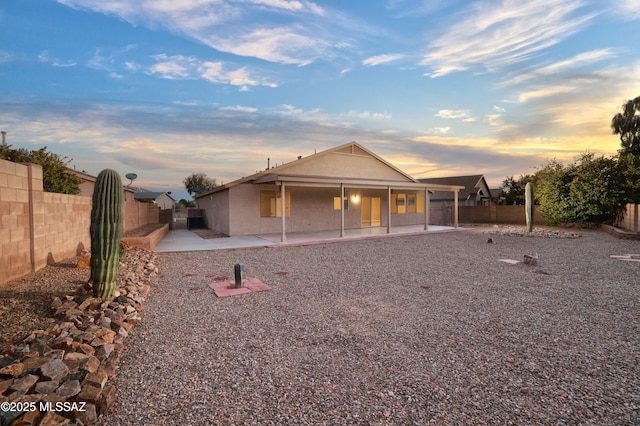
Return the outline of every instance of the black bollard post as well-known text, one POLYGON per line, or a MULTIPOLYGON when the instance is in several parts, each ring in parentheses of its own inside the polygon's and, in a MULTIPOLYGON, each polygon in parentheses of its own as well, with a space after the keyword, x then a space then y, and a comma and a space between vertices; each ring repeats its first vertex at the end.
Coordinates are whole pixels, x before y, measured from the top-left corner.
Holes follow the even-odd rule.
POLYGON ((243 263, 239 263, 234 265, 235 284, 235 288, 242 288, 243 282, 243 278, 245 266, 243 263))

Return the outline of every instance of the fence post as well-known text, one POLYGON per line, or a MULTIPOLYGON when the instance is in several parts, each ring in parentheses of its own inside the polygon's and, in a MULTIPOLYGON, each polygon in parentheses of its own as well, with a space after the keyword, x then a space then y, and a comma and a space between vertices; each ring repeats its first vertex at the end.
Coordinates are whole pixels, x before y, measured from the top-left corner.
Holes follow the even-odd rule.
POLYGON ((36 272, 35 247, 35 238, 34 197, 33 170, 34 164, 28 162, 27 166, 28 180, 28 204, 29 226, 29 233, 30 255, 30 268, 32 273, 36 272))

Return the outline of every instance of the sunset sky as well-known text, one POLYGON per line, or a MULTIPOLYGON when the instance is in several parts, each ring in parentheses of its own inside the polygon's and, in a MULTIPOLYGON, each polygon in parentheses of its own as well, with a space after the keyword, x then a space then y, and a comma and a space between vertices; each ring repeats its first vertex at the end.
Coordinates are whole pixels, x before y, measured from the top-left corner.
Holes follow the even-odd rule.
POLYGON ((7 142, 15 148, 46 149, 72 159, 70 166, 96 176, 104 167, 139 175, 135 185, 158 191, 172 191, 175 199, 188 198, 181 180, 192 173, 201 172, 224 183, 265 169, 269 157, 273 166, 354 140, 416 178, 483 173, 491 186, 497 186, 507 176, 533 173, 550 158, 571 161, 582 152, 613 155, 621 145, 609 124, 626 100, 640 96, 640 0, 489 0, 485 1, 427 0, 346 1, 256 0, 3 0, 0 4, 0 130, 7 131, 7 142))

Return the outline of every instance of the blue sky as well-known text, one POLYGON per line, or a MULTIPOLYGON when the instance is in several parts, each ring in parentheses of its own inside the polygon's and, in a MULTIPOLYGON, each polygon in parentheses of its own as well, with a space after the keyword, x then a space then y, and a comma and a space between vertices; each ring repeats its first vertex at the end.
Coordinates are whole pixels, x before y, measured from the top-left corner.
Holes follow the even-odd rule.
POLYGON ((192 173, 203 172, 223 183, 263 170, 269 157, 272 166, 355 140, 416 178, 483 173, 493 187, 507 176, 532 173, 549 159, 571 161, 582 152, 613 155, 620 144, 609 123, 625 101, 640 95, 640 55, 638 49, 640 0, 565 0, 493 1, 419 0, 354 1, 255 0, 4 0, 0 5, 0 127, 13 147, 42 148, 73 159, 69 164, 96 176, 104 167, 139 175, 136 184, 153 190, 172 191, 176 199, 187 197, 181 181, 192 173))

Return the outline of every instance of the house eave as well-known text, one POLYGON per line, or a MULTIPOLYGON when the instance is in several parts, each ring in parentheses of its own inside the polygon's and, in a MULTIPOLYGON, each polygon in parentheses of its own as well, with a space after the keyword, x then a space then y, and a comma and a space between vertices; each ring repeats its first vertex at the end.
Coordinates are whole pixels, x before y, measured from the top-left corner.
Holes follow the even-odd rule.
POLYGON ((342 178, 315 176, 283 175, 276 174, 270 174, 251 181, 256 184, 274 184, 279 185, 283 183, 286 185, 295 186, 332 187, 364 187, 378 189, 385 189, 390 188, 395 189, 418 190, 443 191, 458 191, 464 188, 463 186, 434 184, 393 180, 384 180, 349 178, 342 178))

